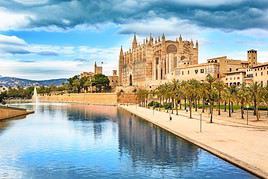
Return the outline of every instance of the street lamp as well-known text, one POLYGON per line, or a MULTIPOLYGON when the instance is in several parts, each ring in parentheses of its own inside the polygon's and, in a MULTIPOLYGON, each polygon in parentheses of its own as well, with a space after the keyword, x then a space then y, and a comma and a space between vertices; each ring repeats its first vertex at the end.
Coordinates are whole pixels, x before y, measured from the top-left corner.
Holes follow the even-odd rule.
POLYGON ((247 110, 247 126, 248 124, 248 111, 249 105, 246 106, 247 110))

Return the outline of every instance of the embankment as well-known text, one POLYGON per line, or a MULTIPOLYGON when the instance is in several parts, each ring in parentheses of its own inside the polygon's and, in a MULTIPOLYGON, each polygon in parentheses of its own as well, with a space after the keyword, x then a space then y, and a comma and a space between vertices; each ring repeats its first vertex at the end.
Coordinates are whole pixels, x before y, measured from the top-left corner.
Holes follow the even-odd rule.
POLYGON ((25 110, 27 109, 16 108, 12 107, 0 106, 0 120, 7 119, 15 117, 22 116, 32 113, 33 113, 33 111, 25 110))
POLYGON ((80 93, 78 94, 72 93, 68 94, 56 95, 51 95, 39 96, 39 101, 42 102, 55 102, 74 103, 88 104, 105 105, 109 105, 126 104, 124 103, 132 104, 137 102, 137 98, 135 94, 122 94, 118 96, 116 93, 80 93))
POLYGON ((74 103, 88 104, 107 105, 117 105, 117 95, 114 93, 82 93, 78 94, 67 94, 57 95, 43 96, 39 96, 39 101, 42 102, 55 102, 74 103))

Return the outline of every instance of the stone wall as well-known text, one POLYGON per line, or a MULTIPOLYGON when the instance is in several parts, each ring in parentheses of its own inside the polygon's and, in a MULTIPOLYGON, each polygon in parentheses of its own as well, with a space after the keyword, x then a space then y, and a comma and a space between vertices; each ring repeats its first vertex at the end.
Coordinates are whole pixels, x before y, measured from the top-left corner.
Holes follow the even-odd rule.
POLYGON ((137 98, 135 94, 122 94, 119 96, 118 97, 116 93, 82 93, 78 94, 67 94, 59 95, 43 96, 39 96, 39 101, 42 102, 60 102, 75 103, 88 104, 107 105, 116 105, 119 103, 135 103, 137 102, 137 98))
POLYGON ((118 96, 118 103, 124 104, 128 103, 132 104, 136 104, 137 102, 137 96, 134 94, 120 94, 122 95, 118 96))
POLYGON ((39 101, 42 102, 63 102, 89 104, 108 105, 117 105, 117 95, 114 93, 81 93, 79 94, 67 94, 59 95, 43 96, 39 96, 39 101))
POLYGON ((10 107, 1 106, 0 109, 0 120, 6 119, 14 117, 16 117, 29 114, 30 113, 32 113, 32 111, 28 111, 25 109, 16 108, 10 107))

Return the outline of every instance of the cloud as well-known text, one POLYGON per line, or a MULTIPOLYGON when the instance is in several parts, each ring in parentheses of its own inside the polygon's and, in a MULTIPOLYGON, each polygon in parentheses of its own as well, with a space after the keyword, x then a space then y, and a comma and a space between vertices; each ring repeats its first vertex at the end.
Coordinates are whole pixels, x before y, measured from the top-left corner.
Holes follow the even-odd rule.
POLYGON ((15 36, 9 36, 0 34, 0 44, 16 45, 26 45, 26 42, 22 39, 15 36))
MULTIPOLYGON (((38 29, 51 31, 68 30, 75 28, 97 28, 103 24, 111 23, 123 27, 121 33, 128 33, 127 26, 133 27, 133 31, 138 31, 142 29, 138 26, 145 21, 150 23, 150 19, 156 18, 181 21, 183 25, 187 24, 191 26, 195 26, 220 29, 226 31, 254 29, 268 30, 268 1, 264 0, 257 0, 253 1, 249 0, 194 0, 190 1, 180 0, 153 0, 149 1, 145 0, 129 0, 91 1, 85 0, 75 1, 45 0, 37 1, 29 0, 25 1, 19 0, 14 1, 0 1, 2 8, 0 11, 4 16, 12 17, 11 24, 7 21, 0 26, 0 29, 14 29, 18 28, 31 29, 38 29)), ((165 30, 160 24, 158 28, 165 30)), ((181 28, 178 25, 177 29, 181 28)))
MULTIPOLYGON (((16 36, 12 36, 4 35, 0 34, 0 52, 4 53, 3 54, 22 55, 34 54, 42 56, 56 56, 58 55, 57 50, 59 49, 54 49, 49 46, 41 45, 33 45, 29 44, 24 40, 16 36)), ((66 47, 62 49, 66 51, 66 49, 64 49, 69 47, 67 47, 66 47)))

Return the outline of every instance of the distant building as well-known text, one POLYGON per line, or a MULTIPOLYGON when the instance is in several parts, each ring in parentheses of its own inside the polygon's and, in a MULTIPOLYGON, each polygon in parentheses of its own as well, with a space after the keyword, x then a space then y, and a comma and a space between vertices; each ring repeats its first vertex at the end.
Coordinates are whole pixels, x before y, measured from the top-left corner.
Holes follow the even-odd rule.
MULTIPOLYGON (((87 77, 91 79, 95 76, 93 75, 99 74, 103 74, 103 73, 102 69, 103 70, 102 66, 97 66, 97 64, 95 61, 94 68, 94 72, 84 72, 80 73, 80 78, 85 77, 87 77)), ((119 81, 118 80, 117 70, 113 70, 112 75, 110 76, 108 76, 109 82, 110 80, 110 85, 113 91, 114 88, 115 89, 118 84, 119 81)), ((93 91, 96 89, 92 87, 91 87, 87 90, 89 91, 93 91)))
POLYGON ((118 84, 118 79, 117 70, 113 70, 113 72, 112 76, 108 76, 109 82, 110 80, 110 85, 112 89, 115 89, 118 84))
POLYGON ((97 64, 95 61, 94 69, 94 73, 97 74, 103 74, 102 70, 102 66, 97 66, 97 64))

